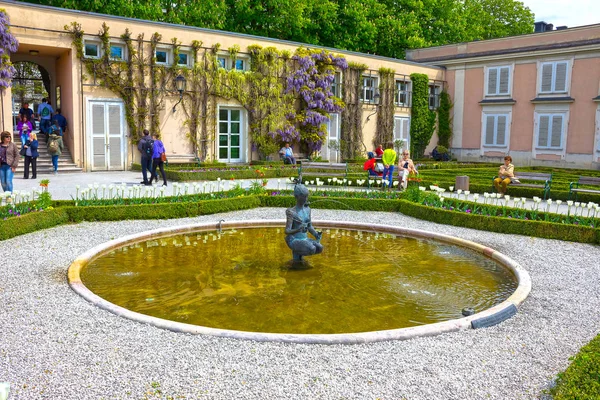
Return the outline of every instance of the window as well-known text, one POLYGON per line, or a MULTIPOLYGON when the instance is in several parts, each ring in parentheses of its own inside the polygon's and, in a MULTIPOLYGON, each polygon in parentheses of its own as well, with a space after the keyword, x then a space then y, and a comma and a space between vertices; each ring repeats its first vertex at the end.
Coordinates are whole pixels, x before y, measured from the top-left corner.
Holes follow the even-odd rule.
POLYGON ((99 43, 93 42, 88 42, 86 41, 84 45, 84 53, 85 57, 92 58, 99 58, 100 56, 100 47, 99 43))
POLYGON ((335 97, 341 97, 341 76, 340 72, 335 72, 334 76, 334 80, 331 86, 331 91, 335 97))
POLYGON ((540 67, 541 75, 539 93, 567 93, 568 62, 564 61, 560 62, 552 62, 542 63, 540 67))
POLYGON ((485 118, 484 119, 485 126, 484 127, 484 146, 492 146, 507 147, 507 142, 509 123, 509 114, 484 114, 485 118))
POLYGON ((169 64, 169 54, 168 50, 158 50, 158 48, 155 52, 156 63, 159 64, 169 64))
POLYGON ((558 149, 562 148, 562 139, 564 131, 564 126, 566 119, 566 113, 553 113, 551 114, 538 114, 537 133, 537 147, 542 148, 554 148, 558 149))
POLYGON ((394 117, 394 143, 398 140, 402 140, 403 142, 402 150, 409 149, 410 147, 410 119, 407 117, 394 117))
POLYGON ((110 44, 110 58, 116 60, 124 60, 124 58, 125 50, 123 45, 114 44, 110 44))
POLYGON ((361 101, 368 102, 374 102, 375 98, 376 78, 372 77, 362 77, 361 101))
POLYGON ((227 69, 227 58, 225 57, 218 57, 217 60, 218 63, 221 68, 227 69))
POLYGON ((245 69, 245 64, 246 66, 245 60, 241 59, 236 59, 235 61, 234 68, 235 70, 244 71, 245 69))
POLYGON ((409 88, 410 82, 404 81, 400 81, 396 81, 396 85, 395 102, 397 106, 404 107, 410 107, 410 93, 409 88))
POLYGON ((501 67, 491 67, 487 69, 487 88, 486 95, 510 95, 510 66, 503 66, 501 67))
POLYGON ((429 108, 431 109, 435 109, 439 108, 440 97, 441 87, 436 85, 429 85, 429 108))
POLYGON ((180 66, 189 66, 189 54, 185 52, 180 52, 178 55, 178 63, 176 63, 180 66))

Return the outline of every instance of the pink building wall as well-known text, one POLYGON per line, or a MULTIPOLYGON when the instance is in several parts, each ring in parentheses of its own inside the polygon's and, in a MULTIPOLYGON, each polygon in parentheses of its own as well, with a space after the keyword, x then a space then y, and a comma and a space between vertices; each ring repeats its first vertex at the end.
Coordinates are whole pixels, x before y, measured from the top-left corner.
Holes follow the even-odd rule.
POLYGON ((482 98, 484 87, 484 73, 483 68, 477 68, 475 69, 467 69, 465 72, 464 97, 463 138, 462 147, 468 149, 480 148, 481 144, 481 106, 479 102, 482 98))
POLYGON ((531 101, 536 95, 537 69, 536 63, 528 64, 516 64, 513 73, 513 83, 512 88, 513 98, 516 102, 512 109, 512 122, 511 131, 510 150, 517 151, 531 151, 532 147, 534 131, 534 114, 535 106, 531 101))
POLYGON ((594 58, 576 59, 574 63, 573 72, 571 83, 571 97, 576 99, 571 107, 567 146, 567 153, 591 154, 594 150, 595 122, 596 112, 598 105, 591 100, 598 95, 600 76, 600 57, 594 58))

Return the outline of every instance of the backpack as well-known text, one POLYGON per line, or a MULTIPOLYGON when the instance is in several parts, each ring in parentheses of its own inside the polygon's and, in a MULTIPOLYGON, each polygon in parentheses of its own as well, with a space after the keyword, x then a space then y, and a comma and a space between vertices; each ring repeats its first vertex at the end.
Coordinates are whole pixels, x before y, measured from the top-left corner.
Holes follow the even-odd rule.
POLYGON ((43 108, 41 114, 42 117, 46 117, 50 115, 50 112, 47 106, 43 108))
POLYGON ((51 140, 48 145, 48 152, 54 155, 54 154, 58 153, 59 149, 59 147, 58 140, 51 140))
POLYGON ((151 158, 153 153, 153 140, 144 140, 142 143, 142 155, 151 158))

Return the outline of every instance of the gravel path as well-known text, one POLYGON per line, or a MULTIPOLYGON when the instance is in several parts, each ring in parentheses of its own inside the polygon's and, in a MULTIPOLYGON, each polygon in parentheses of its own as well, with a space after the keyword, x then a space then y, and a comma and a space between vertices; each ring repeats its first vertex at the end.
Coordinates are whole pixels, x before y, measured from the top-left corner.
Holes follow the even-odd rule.
POLYGON ((0 382, 11 382, 11 399, 145 399, 149 398, 204 399, 538 399, 552 383, 554 376, 568 365, 568 359, 600 331, 600 247, 542 239, 483 232, 421 221, 398 214, 313 210, 313 219, 342 219, 362 222, 367 221, 436 231, 479 242, 512 256, 530 273, 533 283, 532 292, 515 317, 493 328, 463 331, 429 338, 358 345, 308 345, 254 342, 174 333, 124 319, 95 307, 74 293, 66 283, 66 269, 76 256, 93 246, 123 235, 155 228, 196 222, 239 219, 282 218, 283 209, 257 209, 246 211, 170 221, 127 221, 112 223, 86 223, 58 227, 0 242, 0 382))

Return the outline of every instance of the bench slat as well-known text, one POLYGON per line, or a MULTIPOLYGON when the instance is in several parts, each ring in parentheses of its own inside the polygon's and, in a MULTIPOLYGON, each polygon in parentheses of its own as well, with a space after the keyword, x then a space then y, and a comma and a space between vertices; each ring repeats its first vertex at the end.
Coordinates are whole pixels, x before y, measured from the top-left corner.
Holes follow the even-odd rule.
POLYGON ((575 188, 571 189, 571 192, 575 192, 592 193, 596 193, 600 194, 600 190, 588 189, 578 189, 575 188))
POLYGON ((578 182, 579 185, 600 185, 600 178, 581 176, 580 175, 578 182))

